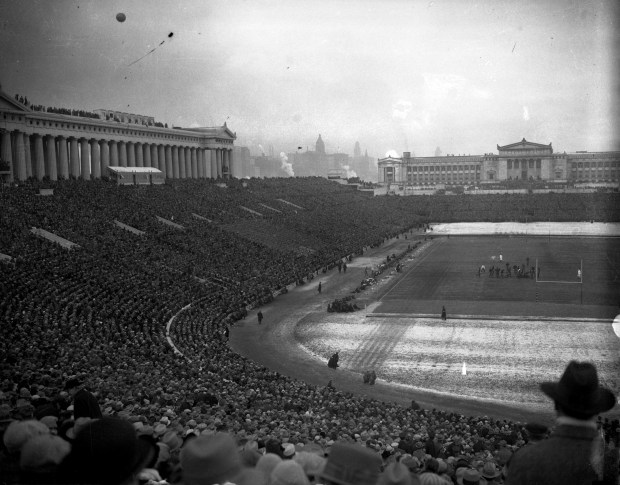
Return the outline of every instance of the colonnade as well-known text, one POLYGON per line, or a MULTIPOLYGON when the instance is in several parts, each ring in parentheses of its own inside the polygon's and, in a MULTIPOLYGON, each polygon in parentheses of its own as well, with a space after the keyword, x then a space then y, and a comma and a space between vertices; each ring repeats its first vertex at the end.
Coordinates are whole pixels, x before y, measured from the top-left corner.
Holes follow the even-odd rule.
POLYGON ((161 170, 166 178, 230 178, 234 176, 233 148, 211 147, 207 148, 181 145, 110 140, 85 137, 70 137, 2 130, 0 138, 0 160, 8 162, 12 169, 13 179, 19 182, 33 176, 41 181, 45 176, 52 180, 74 178, 97 179, 107 175, 107 166, 136 167, 151 167, 161 170))

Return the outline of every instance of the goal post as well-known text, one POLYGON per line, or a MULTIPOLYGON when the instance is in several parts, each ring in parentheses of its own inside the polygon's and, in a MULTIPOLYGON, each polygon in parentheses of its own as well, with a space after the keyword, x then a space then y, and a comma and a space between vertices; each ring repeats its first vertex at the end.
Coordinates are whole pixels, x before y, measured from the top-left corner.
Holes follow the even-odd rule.
POLYGON ((535 258, 535 280, 536 284, 557 284, 564 285, 562 284, 570 285, 577 284, 580 288, 580 304, 583 304, 583 275, 583 259, 580 259, 580 264, 576 281, 566 280, 549 280, 539 279, 539 265, 538 258, 535 258))

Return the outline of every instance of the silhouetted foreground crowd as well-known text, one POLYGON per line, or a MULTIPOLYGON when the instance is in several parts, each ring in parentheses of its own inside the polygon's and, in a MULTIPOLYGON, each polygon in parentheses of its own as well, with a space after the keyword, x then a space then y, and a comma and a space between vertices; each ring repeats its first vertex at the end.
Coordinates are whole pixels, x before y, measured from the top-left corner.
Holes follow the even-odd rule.
MULTIPOLYGON (((428 410, 410 409, 300 382, 258 366, 231 351, 226 342, 226 327, 246 314, 248 309, 271 300, 280 289, 427 221, 429 202, 391 198, 370 199, 319 178, 233 181, 225 188, 206 181, 179 181, 159 187, 127 188, 104 182, 60 182, 51 197, 39 196, 32 186, 0 191, 0 252, 13 258, 0 264, 0 421, 3 436, 0 460, 0 483, 153 483, 182 481, 187 484, 262 483, 272 484, 502 483, 533 483, 507 464, 531 438, 521 423, 428 410), (287 234, 280 247, 267 247, 230 229, 246 220, 287 234), (30 227, 43 228, 82 246, 70 252, 30 234, 30 227), (145 232, 142 237, 114 225, 115 219, 145 232), (160 223, 156 215, 176 222, 182 229, 160 223), (168 336, 184 356, 171 351, 168 336), (165 325, 176 315, 169 332, 165 325)), ((583 379, 561 379, 562 387, 544 389, 562 412, 555 431, 582 426, 582 442, 597 443, 597 428, 605 432, 598 459, 578 481, 543 483, 590 483, 596 478, 617 477, 617 421, 595 420, 611 401, 593 374, 579 368, 583 379), (576 381, 589 385, 575 392, 576 381)), ((607 214, 599 195, 591 194, 580 207, 588 214, 607 214)), ((546 469, 544 464, 529 465, 524 454, 524 468, 546 469)))

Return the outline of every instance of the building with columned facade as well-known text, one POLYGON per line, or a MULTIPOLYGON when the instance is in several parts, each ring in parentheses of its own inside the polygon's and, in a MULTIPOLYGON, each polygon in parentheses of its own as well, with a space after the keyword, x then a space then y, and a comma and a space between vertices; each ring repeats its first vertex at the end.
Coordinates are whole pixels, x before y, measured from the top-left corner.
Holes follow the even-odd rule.
POLYGON ((490 153, 479 155, 450 155, 430 157, 412 157, 410 152, 404 152, 402 157, 389 157, 378 160, 378 182, 383 185, 416 186, 481 186, 514 181, 537 181, 554 184, 597 184, 618 185, 620 178, 620 152, 588 152, 562 153, 554 152, 551 143, 547 145, 531 142, 524 138, 519 142, 501 146, 497 145, 498 154, 490 153))
POLYGON ((125 122, 32 110, 27 106, 0 90, 0 180, 5 183, 24 181, 30 178, 55 180, 72 178, 95 179, 108 175, 108 167, 150 167, 160 170, 165 178, 224 178, 239 177, 243 171, 234 161, 233 150, 236 134, 226 126, 198 128, 166 128, 131 122, 125 122))

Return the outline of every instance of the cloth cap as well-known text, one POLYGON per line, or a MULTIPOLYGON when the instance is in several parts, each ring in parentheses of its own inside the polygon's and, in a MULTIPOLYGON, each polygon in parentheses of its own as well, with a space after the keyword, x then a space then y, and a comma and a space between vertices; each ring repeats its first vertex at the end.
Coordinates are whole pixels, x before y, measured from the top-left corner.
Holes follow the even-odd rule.
POLYGON ((255 467, 255 469, 263 474, 265 478, 269 478, 273 470, 278 463, 282 462, 282 458, 280 456, 273 453, 266 453, 260 457, 255 467))
POLYGON ((21 451, 22 447, 31 439, 36 436, 48 434, 50 433, 49 428, 42 422, 35 420, 28 420, 24 421, 13 421, 7 428, 3 437, 4 444, 9 452, 13 453, 21 451))
POLYGON ((381 464, 381 458, 374 452, 358 445, 348 444, 344 444, 336 442, 332 447, 325 467, 321 475, 321 477, 341 485, 375 485, 378 478, 381 464))
POLYGON ((296 452, 295 446, 294 445, 290 443, 285 443, 287 444, 282 445, 283 450, 282 453, 285 458, 290 458, 294 456, 296 452))
POLYGON ((272 471, 270 477, 270 485, 311 485, 301 465, 292 460, 284 460, 276 465, 272 471))
POLYGON ((132 425, 127 421, 110 417, 105 417, 100 419, 92 420, 84 425, 78 432, 75 438, 70 456, 68 457, 69 463, 83 482, 110 485, 123 482, 133 475, 138 473, 143 467, 157 455, 158 451, 154 443, 145 439, 138 438, 132 425))
POLYGON ((487 461, 483 466, 480 473, 483 478, 488 479, 493 479, 501 475, 501 471, 497 467, 495 463, 491 461, 487 461))
POLYGON ((447 485, 447 482, 443 478, 436 474, 432 472, 425 472, 419 475, 420 485, 447 485))
POLYGON ((302 452, 297 452, 293 458, 293 460, 300 464, 307 476, 319 476, 324 469, 326 462, 325 458, 314 453, 305 451, 300 451, 302 452))
POLYGON ((25 443, 21 451, 20 460, 20 468, 25 471, 41 473, 52 470, 59 465, 70 452, 71 446, 67 441, 57 436, 49 434, 43 434, 32 438, 25 443))
POLYGON ((252 470, 243 467, 235 442, 231 435, 224 433, 217 433, 212 435, 202 435, 189 441, 182 449, 180 455, 181 466, 183 470, 183 479, 184 485, 199 485, 221 483, 229 481, 239 485, 247 485, 261 483, 261 474, 252 470))
POLYGON ((377 485, 412 485, 412 479, 408 468, 402 464, 397 462, 388 465, 378 480, 377 485))

